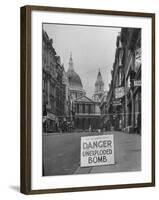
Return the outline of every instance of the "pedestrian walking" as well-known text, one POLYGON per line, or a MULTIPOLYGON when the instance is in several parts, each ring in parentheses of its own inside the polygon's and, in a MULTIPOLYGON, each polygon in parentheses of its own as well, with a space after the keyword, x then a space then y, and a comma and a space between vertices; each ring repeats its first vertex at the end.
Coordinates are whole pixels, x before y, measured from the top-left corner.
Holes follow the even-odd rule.
POLYGON ((92 128, 91 129, 91 125, 89 125, 89 132, 91 132, 92 128))

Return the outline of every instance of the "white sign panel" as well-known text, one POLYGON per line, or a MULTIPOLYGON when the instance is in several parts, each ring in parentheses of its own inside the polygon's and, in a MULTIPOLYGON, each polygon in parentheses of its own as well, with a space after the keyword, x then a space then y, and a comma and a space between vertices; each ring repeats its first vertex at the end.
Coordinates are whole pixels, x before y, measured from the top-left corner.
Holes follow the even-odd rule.
POLYGON ((118 98, 122 98, 124 95, 124 87, 119 87, 115 88, 115 98, 117 99, 118 98))
POLYGON ((119 100, 115 100, 113 101, 113 105, 116 106, 121 105, 121 103, 120 98, 119 100))
POLYGON ((141 80, 135 80, 134 82, 134 86, 141 86, 141 80))
POLYGON ((95 166, 108 165, 114 164, 114 142, 113 135, 101 135, 99 136, 91 136, 81 137, 81 161, 80 163, 81 167, 95 166))

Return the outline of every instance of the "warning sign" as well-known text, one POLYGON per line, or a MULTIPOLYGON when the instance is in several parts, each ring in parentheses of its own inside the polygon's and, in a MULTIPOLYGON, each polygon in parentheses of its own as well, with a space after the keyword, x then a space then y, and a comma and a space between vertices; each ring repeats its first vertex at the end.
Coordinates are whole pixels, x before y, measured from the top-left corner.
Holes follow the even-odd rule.
POLYGON ((80 163, 81 167, 94 166, 109 165, 114 164, 114 142, 113 135, 101 135, 99 136, 91 136, 81 137, 81 161, 80 163))
POLYGON ((134 86, 141 86, 141 80, 134 80, 134 86))

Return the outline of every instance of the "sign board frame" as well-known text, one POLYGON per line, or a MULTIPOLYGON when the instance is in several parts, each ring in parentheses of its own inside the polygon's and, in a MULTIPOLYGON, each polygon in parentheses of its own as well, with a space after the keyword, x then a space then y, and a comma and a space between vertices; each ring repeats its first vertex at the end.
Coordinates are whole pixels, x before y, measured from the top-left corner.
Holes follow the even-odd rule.
POLYGON ((142 83, 141 84, 141 80, 134 80, 134 86, 136 87, 140 87, 142 83))
POLYGON ((80 166, 83 167, 100 166, 107 165, 111 165, 115 164, 115 160, 114 153, 115 155, 114 148, 114 135, 98 135, 94 136, 89 136, 81 137, 81 150, 80 155, 81 153, 80 160, 80 166), (91 155, 91 154, 95 154, 96 155, 91 155))

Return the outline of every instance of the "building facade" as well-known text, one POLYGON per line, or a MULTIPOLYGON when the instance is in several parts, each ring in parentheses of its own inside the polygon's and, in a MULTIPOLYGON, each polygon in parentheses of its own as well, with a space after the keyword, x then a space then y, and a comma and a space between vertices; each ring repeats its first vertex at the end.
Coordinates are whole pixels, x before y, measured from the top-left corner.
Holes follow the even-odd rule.
POLYGON ((65 108, 66 90, 65 85, 63 82, 63 74, 64 68, 61 64, 60 58, 56 53, 55 49, 53 47, 53 40, 48 37, 47 33, 43 30, 42 35, 42 72, 43 70, 42 77, 42 94, 43 96, 42 101, 43 107, 42 105, 43 117, 43 132, 56 132, 57 126, 57 124, 59 124, 61 119, 65 116, 65 108))
POLYGON ((123 60, 125 79, 125 130, 129 132, 136 132, 141 133, 141 29, 125 28, 123 28, 121 32, 121 40, 124 53, 123 60))
POLYGON ((80 76, 76 73, 74 69, 74 65, 72 56, 72 52, 70 55, 68 66, 68 72, 67 70, 66 75, 68 83, 68 109, 69 115, 68 120, 72 127, 75 128, 75 106, 74 102, 76 99, 81 97, 85 95, 85 90, 83 88, 82 82, 80 76))
POLYGON ((105 91, 101 99, 100 106, 101 115, 100 119, 101 129, 104 131, 109 130, 108 124, 109 118, 107 108, 108 94, 108 93, 109 92, 105 91))
POLYGON ((76 130, 83 131, 83 130, 88 131, 95 131, 99 129, 100 127, 100 115, 101 115, 98 103, 93 101, 93 100, 88 98, 88 97, 84 95, 84 96, 78 98, 74 101, 75 109, 75 126, 76 130))
POLYGON ((70 115, 71 106, 70 108, 70 103, 69 88, 69 84, 66 72, 65 73, 65 68, 63 71, 63 79, 62 79, 64 87, 64 97, 65 95, 64 107, 65 119, 69 119, 71 114, 70 115))
POLYGON ((77 131, 81 131, 86 130, 84 131, 92 130, 96 130, 100 128, 100 113, 101 115, 99 104, 100 106, 100 101, 99 97, 101 94, 101 90, 103 93, 103 84, 104 86, 100 72, 99 73, 97 77, 96 86, 96 90, 95 88, 96 94, 96 101, 93 100, 87 97, 86 94, 85 90, 83 88, 82 82, 80 76, 75 72, 74 67, 73 59, 71 53, 69 61, 69 67, 67 72, 67 76, 69 85, 69 91, 70 105, 71 119, 71 123, 73 123, 73 129, 77 131), (99 84, 101 84, 100 88, 99 84))
POLYGON ((116 44, 116 49, 115 58, 112 71, 111 70, 112 79, 109 88, 107 102, 107 111, 110 119, 109 122, 110 129, 117 130, 123 130, 126 132, 136 132, 141 133, 141 29, 131 28, 122 28, 121 31, 117 37, 116 44))
POLYGON ((115 130, 123 130, 124 126, 124 111, 125 113, 124 106, 124 94, 125 90, 124 79, 124 67, 122 64, 123 48, 122 48, 120 32, 118 36, 117 35, 116 46, 115 59, 114 61, 112 73, 112 93, 111 100, 112 108, 111 112, 112 116, 111 115, 112 121, 112 128, 115 130))
POLYGON ((100 102, 102 97, 104 93, 104 82, 102 78, 102 76, 100 70, 99 68, 99 70, 95 84, 95 88, 94 93, 92 99, 96 102, 100 102))

